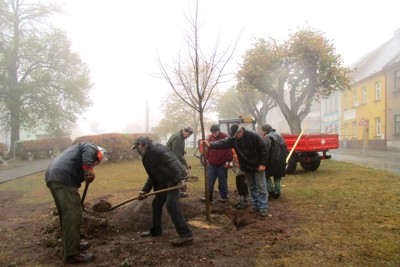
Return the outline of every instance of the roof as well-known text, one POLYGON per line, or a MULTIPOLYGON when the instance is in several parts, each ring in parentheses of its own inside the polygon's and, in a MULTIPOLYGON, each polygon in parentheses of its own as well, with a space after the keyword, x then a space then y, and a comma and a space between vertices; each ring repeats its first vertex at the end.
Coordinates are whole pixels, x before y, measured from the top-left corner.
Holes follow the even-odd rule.
POLYGON ((391 39, 372 51, 367 54, 354 63, 352 66, 355 70, 352 74, 352 81, 353 83, 357 82, 374 74, 380 71, 384 68, 395 63, 400 62, 400 28, 394 32, 394 36, 391 39))

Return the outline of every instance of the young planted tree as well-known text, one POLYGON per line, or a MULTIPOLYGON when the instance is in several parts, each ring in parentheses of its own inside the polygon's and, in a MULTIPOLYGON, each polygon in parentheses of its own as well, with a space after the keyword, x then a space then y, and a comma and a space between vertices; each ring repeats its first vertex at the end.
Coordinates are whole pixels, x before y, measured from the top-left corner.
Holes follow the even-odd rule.
POLYGON ((337 54, 335 49, 328 39, 325 38, 321 32, 310 28, 306 28, 290 35, 288 40, 282 44, 270 39, 269 40, 261 39, 255 43, 253 47, 245 53, 243 63, 237 75, 239 85, 249 88, 253 88, 269 96, 275 100, 289 125, 291 133, 298 134, 301 132, 301 123, 310 111, 312 102, 328 96, 333 92, 350 88, 350 82, 349 77, 350 69, 343 66, 340 54, 337 54))
POLYGON ((71 45, 64 32, 54 28, 48 22, 48 18, 61 10, 58 6, 29 3, 25 4, 23 0, 0 0, 0 107, 0 124, 10 128, 11 132, 11 151, 13 151, 14 142, 20 140, 20 129, 33 130, 40 129, 54 135, 64 134, 76 120, 78 115, 82 113, 91 104, 88 93, 92 87, 89 77, 89 71, 86 65, 80 60, 79 56, 71 51, 71 45))
MULTIPOLYGON (((212 97, 217 89, 218 85, 226 81, 230 73, 225 73, 226 67, 233 55, 237 42, 232 46, 220 52, 219 49, 219 44, 218 40, 209 53, 205 53, 200 44, 200 31, 198 21, 198 1, 196 1, 196 6, 193 15, 186 16, 189 26, 189 30, 185 35, 185 39, 187 46, 187 54, 183 56, 179 55, 178 59, 170 66, 163 64, 159 56, 159 64, 162 76, 168 83, 176 94, 182 101, 199 115, 199 119, 201 130, 202 139, 206 139, 204 123, 205 112, 210 106, 212 97)), ((206 214, 207 220, 211 222, 210 209, 210 203, 208 197, 208 188, 207 183, 208 177, 207 164, 204 169, 205 177, 206 214)))

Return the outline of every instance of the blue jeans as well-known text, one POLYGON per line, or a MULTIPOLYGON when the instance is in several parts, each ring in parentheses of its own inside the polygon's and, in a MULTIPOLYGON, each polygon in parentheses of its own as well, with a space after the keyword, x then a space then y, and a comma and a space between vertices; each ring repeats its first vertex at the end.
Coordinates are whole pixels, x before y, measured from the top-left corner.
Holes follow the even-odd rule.
POLYGON ((153 223, 150 231, 154 236, 162 234, 162 213, 164 204, 166 203, 166 207, 175 227, 176 231, 181 238, 188 237, 193 237, 192 232, 189 228, 184 217, 181 212, 179 204, 180 190, 176 189, 168 192, 162 193, 156 195, 152 202, 152 207, 153 223))
POLYGON ((249 189, 252 199, 252 207, 261 210, 267 210, 268 208, 268 196, 266 188, 266 182, 265 171, 261 172, 253 173, 245 173, 246 178, 249 189))
POLYGON ((229 194, 228 190, 227 177, 227 169, 225 168, 225 164, 217 165, 208 164, 208 187, 210 200, 212 200, 214 190, 214 186, 217 179, 218 179, 218 189, 222 200, 223 199, 227 199, 229 194))

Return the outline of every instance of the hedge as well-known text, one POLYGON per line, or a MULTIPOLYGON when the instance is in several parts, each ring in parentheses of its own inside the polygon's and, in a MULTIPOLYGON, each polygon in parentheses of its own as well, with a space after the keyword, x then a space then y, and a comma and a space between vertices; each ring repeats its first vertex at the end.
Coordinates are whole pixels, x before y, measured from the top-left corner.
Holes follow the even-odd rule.
POLYGON ((16 155, 23 159, 38 159, 54 157, 55 156, 67 148, 72 145, 72 140, 68 137, 55 137, 51 138, 47 138, 36 140, 20 141, 16 143, 16 155))
POLYGON ((133 141, 136 137, 144 135, 155 141, 159 141, 160 140, 158 136, 154 134, 144 133, 133 133, 129 134, 115 133, 106 133, 108 134, 92 135, 83 136, 76 138, 73 142, 73 144, 86 141, 90 141, 98 146, 102 147, 106 150, 105 157, 107 161, 111 162, 115 162, 123 160, 127 160, 135 158, 138 158, 138 154, 136 150, 132 150, 133 141))

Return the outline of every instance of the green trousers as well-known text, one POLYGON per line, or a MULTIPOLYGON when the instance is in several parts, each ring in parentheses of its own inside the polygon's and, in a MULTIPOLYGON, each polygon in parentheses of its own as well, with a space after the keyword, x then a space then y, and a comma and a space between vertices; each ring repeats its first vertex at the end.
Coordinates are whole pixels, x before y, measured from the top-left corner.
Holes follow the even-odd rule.
POLYGON ((59 183, 51 182, 47 185, 53 197, 59 216, 61 228, 64 253, 64 258, 75 255, 80 253, 79 247, 80 243, 80 229, 82 221, 82 214, 83 212, 81 204, 80 196, 77 188, 72 187, 59 183))

